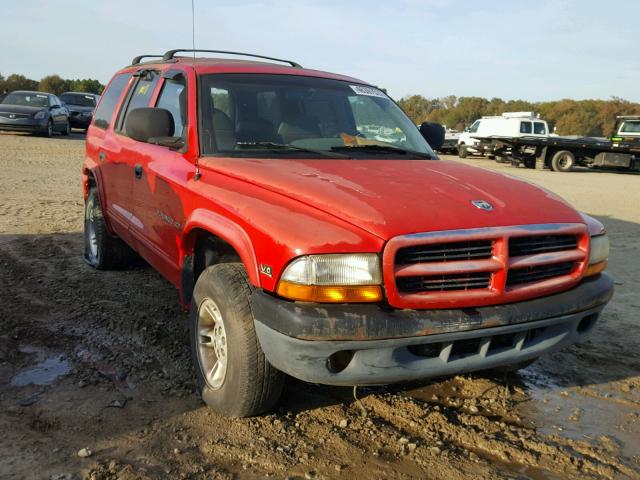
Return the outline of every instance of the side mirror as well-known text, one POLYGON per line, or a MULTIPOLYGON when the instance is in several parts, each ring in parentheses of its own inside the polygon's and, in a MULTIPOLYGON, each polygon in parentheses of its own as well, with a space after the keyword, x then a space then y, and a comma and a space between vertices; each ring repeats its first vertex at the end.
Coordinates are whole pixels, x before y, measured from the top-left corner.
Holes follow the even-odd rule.
POLYGON ((135 109, 128 113, 125 122, 125 131, 128 136, 138 141, 150 143, 150 139, 162 137, 173 137, 175 128, 173 117, 168 110, 160 108, 151 108, 147 107, 135 109))
POLYGON ((423 122, 419 128, 420 132, 432 149, 437 150, 443 145, 445 137, 445 128, 441 124, 430 122, 423 122))

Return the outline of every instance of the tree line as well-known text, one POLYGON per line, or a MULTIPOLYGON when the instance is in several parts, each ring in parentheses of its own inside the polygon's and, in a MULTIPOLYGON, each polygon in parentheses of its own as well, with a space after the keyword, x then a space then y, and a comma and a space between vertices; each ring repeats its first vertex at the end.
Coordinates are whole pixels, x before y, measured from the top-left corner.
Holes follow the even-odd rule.
POLYGON ((99 94, 103 91, 104 85, 95 79, 64 79, 56 74, 46 76, 38 81, 28 78, 20 74, 12 74, 5 77, 0 73, 0 94, 17 90, 29 90, 46 92, 58 95, 67 91, 72 91, 99 94))
POLYGON ((555 127, 554 132, 560 135, 576 135, 608 137, 615 133, 617 124, 616 115, 640 115, 640 103, 634 103, 614 96, 609 100, 573 100, 567 99, 543 102, 531 102, 520 100, 504 100, 499 98, 463 97, 449 96, 431 99, 418 95, 403 97, 398 103, 408 116, 417 124, 427 121, 440 123, 452 129, 461 130, 469 126, 479 117, 491 115, 499 115, 505 112, 524 111, 532 111, 537 113, 555 127))

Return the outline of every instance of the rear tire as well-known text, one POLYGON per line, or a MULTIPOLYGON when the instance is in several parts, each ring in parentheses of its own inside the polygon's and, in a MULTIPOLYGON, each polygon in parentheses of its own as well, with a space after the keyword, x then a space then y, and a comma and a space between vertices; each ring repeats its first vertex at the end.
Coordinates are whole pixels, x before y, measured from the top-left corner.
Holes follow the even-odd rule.
POLYGON ((462 144, 458 146, 458 154, 459 158, 467 158, 468 156, 467 146, 464 144, 462 144))
POLYGON ((91 188, 85 203, 84 238, 85 249, 84 256, 86 262, 93 267, 99 270, 119 269, 128 266, 132 261, 134 257, 134 253, 128 245, 124 243, 121 239, 110 235, 107 229, 100 203, 98 192, 96 188, 91 188))
POLYGON ((551 170, 558 172, 566 172, 570 171, 575 163, 575 158, 574 154, 570 151, 565 150, 561 150, 554 154, 551 160, 551 170))
POLYGON ((199 388, 204 402, 219 413, 229 417, 246 417, 260 414, 270 410, 279 400, 284 384, 285 375, 270 365, 261 348, 255 330, 250 298, 251 290, 244 267, 239 263, 225 263, 207 267, 198 278, 195 286, 190 313, 190 336, 192 356, 199 388))

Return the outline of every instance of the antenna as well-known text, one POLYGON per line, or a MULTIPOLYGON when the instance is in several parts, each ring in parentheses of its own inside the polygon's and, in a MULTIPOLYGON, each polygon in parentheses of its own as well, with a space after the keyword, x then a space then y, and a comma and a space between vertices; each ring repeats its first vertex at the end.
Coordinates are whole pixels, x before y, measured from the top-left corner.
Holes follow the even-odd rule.
POLYGON ((195 60, 195 49, 196 51, 195 44, 195 0, 191 0, 192 14, 192 47, 194 51, 193 53, 193 57, 195 60))

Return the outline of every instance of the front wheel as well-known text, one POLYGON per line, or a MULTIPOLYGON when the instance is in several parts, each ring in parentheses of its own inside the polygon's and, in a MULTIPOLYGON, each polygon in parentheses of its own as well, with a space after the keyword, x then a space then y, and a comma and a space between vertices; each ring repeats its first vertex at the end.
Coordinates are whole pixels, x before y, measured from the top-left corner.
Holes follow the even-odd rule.
POLYGON ((54 131, 53 127, 53 123, 51 119, 49 119, 49 120, 47 123, 47 127, 45 132, 45 136, 49 138, 51 138, 53 135, 53 131, 54 131))
POLYGON ((244 267, 239 263, 226 263, 207 267, 198 278, 193 295, 190 318, 190 339, 192 355, 199 389, 205 403, 223 415, 231 417, 246 417, 266 412, 274 406, 280 397, 284 383, 285 375, 270 365, 261 348, 255 330, 250 300, 251 290, 244 267))
POLYGON ((70 127, 70 123, 71 122, 67 121, 65 126, 61 133, 64 136, 69 136, 71 128, 70 127))
POLYGON ((467 147, 465 144, 461 144, 458 148, 458 154, 459 158, 463 158, 463 159, 468 157, 468 152, 467 147))

